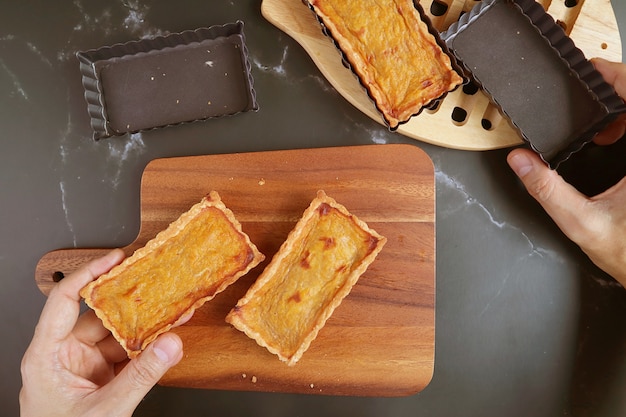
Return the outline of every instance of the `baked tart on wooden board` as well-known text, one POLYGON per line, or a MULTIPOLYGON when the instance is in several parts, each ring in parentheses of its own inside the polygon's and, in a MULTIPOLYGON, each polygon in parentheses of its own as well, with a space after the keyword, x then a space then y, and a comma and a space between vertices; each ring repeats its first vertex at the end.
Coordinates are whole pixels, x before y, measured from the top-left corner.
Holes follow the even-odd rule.
MULTIPOLYGON (((136 240, 123 248, 129 256, 166 228, 211 190, 216 190, 266 260, 197 310, 190 321, 173 329, 183 340, 184 358, 159 381, 161 385, 214 389, 361 396, 407 396, 420 391, 430 382, 434 367, 435 327, 435 182, 433 165, 426 153, 413 145, 389 144, 168 158, 151 161, 142 173, 139 205, 140 227, 136 240), (227 315, 253 284, 286 239, 317 192, 322 189, 388 240, 383 249, 332 315, 297 365, 289 367, 224 320, 227 315)), ((35 281, 45 294, 62 275, 71 273, 87 261, 107 253, 110 249, 69 248, 52 251, 42 257, 36 268, 35 281)))
POLYGON ((297 363, 334 311, 338 307, 382 249, 387 240, 333 199, 320 190, 277 253, 255 283, 225 319, 292 367, 297 363))

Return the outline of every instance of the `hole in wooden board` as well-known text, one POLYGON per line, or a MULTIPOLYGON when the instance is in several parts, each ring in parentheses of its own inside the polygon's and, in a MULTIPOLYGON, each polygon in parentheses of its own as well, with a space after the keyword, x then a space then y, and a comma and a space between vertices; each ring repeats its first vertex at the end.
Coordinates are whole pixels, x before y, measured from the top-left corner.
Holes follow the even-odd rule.
POLYGON ((601 49, 606 50, 608 48, 608 44, 603 42, 601 45, 601 49))
POLYGON ((443 16, 448 10, 448 5, 445 3, 439 0, 433 0, 433 1, 430 7, 430 13, 434 16, 443 16))
POLYGON ((585 0, 564 0, 565 9, 557 22, 564 30, 568 37, 575 26, 585 0))
POLYGON ((64 279, 65 275, 64 273, 60 271, 57 271, 52 274, 52 278, 53 282, 57 283, 64 279))
POLYGON ((481 122, 481 126, 487 131, 491 131, 497 128, 503 119, 503 117, 500 112, 499 108, 492 103, 490 103, 485 110, 482 117, 481 122))
POLYGON ((466 110, 460 107, 456 106, 453 110, 451 117, 455 125, 461 125, 465 123, 467 119, 468 113, 466 110))
POLYGON ((440 106, 442 100, 435 100, 434 102, 430 103, 424 107, 426 112, 430 114, 434 114, 435 113, 439 110, 440 106))
POLYGON ((477 93, 479 89, 477 85, 475 83, 471 82, 470 82, 466 84, 465 84, 462 89, 463 93, 467 95, 473 95, 477 93))

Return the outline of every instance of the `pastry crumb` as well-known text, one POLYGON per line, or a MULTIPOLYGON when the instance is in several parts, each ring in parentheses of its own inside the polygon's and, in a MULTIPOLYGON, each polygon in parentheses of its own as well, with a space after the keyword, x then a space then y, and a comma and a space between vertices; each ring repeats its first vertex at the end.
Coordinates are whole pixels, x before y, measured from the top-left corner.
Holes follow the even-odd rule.
POLYGON ((311 383, 310 386, 310 388, 314 389, 313 388, 315 387, 313 383, 311 383))
POLYGON ((248 376, 244 373, 242 375, 243 380, 244 379, 248 376))
POLYGON ((256 376, 252 376, 251 381, 252 383, 256 383, 257 382, 257 378, 256 376))
POLYGON ((261 186, 265 185, 266 182, 264 178, 261 178, 258 182, 259 185, 261 186))

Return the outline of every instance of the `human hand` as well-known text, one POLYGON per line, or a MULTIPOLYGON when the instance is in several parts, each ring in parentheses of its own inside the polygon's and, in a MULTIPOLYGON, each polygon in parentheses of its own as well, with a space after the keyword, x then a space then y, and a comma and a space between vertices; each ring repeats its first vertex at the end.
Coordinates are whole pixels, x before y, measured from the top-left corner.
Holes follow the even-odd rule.
MULTIPOLYGON (((606 82, 612 85, 616 91, 622 98, 626 97, 626 65, 622 63, 611 62, 600 58, 594 58, 592 62, 597 71, 601 73, 606 82)), ((595 143, 601 145, 608 145, 613 143, 623 137, 626 132, 626 114, 622 114, 613 122, 602 131, 597 134, 594 138, 595 143)))
MULTIPOLYGON (((626 287, 626 210, 626 178, 601 194, 591 197, 585 196, 568 183, 555 171, 546 166, 534 152, 526 149, 516 149, 509 154, 507 160, 510 166, 520 178, 529 192, 542 206, 563 232, 585 252, 594 263, 626 287)), ((626 97, 626 65, 598 59, 592 62, 608 83, 612 84, 620 96, 626 97)), ((594 138, 595 142, 602 145, 613 143, 623 136, 626 130, 626 117, 621 116, 594 138)))
POLYGON ((128 361, 126 352, 105 328, 92 310, 80 315, 80 289, 98 276, 107 272, 124 258, 122 250, 115 250, 104 256, 87 264, 79 270, 63 279, 51 292, 45 305, 31 343, 24 356, 21 366, 23 385, 20 395, 21 417, 61 416, 66 417, 85 416, 130 417, 138 404, 169 368, 178 363, 182 357, 182 343, 179 337, 173 333, 162 334, 135 359, 128 361))

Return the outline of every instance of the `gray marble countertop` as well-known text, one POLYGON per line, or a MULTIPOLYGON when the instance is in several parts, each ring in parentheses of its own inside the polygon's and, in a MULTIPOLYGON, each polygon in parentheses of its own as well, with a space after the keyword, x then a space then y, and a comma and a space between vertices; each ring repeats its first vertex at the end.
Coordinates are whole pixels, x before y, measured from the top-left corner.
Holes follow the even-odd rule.
MULTIPOLYGON (((390 132, 355 109, 334 91, 299 45, 260 16, 260 0, 165 1, 121 0, 101 3, 83 0, 44 2, 24 1, 3 5, 0 15, 0 237, 0 304, 2 415, 17 415, 21 357, 29 343, 45 299, 33 280, 36 263, 47 252, 56 248, 125 246, 136 238, 139 226, 139 188, 141 172, 148 162, 158 157, 365 144, 410 143, 423 148, 434 161, 436 173, 437 224, 436 357, 433 381, 417 396, 391 399, 230 392, 156 387, 139 407, 136 416, 248 416, 498 416, 626 416, 626 291, 587 260, 578 247, 567 240, 540 207, 528 196, 504 161, 508 151, 466 152, 428 145, 390 132), (260 109, 256 112, 93 142, 75 52, 139 38, 234 21, 243 20, 260 109)), ((624 176, 624 143, 607 148, 588 147, 563 167, 563 175, 588 193, 596 193, 624 176)), ((623 34, 626 29, 626 2, 612 1, 623 34)))

